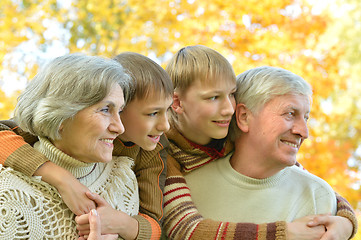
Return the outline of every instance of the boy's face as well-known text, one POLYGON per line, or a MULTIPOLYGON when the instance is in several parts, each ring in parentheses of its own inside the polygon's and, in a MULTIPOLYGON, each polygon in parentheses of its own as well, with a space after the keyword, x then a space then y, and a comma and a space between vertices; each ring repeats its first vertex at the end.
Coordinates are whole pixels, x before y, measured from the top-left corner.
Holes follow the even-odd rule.
MULTIPOLYGON (((174 94, 178 97, 180 108, 174 111, 178 114, 178 127, 184 136, 195 143, 203 145, 208 144, 212 138, 216 139, 220 139, 227 136, 229 126, 235 107, 235 101, 234 94, 236 90, 236 83, 230 80, 224 79, 218 79, 218 81, 208 82, 196 81, 182 94, 174 94)), ((175 97, 175 103, 177 102, 175 97)))
POLYGON ((122 141, 131 142, 135 143, 143 149, 149 151, 154 149, 159 141, 162 134, 169 130, 168 111, 172 102, 172 97, 170 96, 165 98, 155 94, 143 99, 136 98, 128 104, 120 115, 122 121, 125 128, 125 132, 119 136, 122 141))

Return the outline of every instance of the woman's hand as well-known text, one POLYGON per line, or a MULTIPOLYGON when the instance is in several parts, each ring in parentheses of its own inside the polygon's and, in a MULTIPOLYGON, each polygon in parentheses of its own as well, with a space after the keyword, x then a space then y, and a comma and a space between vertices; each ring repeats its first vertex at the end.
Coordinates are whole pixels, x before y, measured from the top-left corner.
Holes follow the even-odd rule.
POLYGON ((318 240, 322 238, 322 237, 325 233, 325 229, 324 225, 322 225, 308 226, 308 223, 314 219, 315 215, 311 216, 308 216, 297 219, 290 223, 287 223, 287 239, 294 240, 318 240))
POLYGON ((89 235, 79 237, 78 240, 82 240, 86 239, 91 240, 114 240, 118 238, 118 235, 116 234, 101 235, 101 229, 100 218, 96 210, 94 209, 92 209, 89 215, 89 221, 90 231, 89 235))
POLYGON ((312 227, 320 225, 325 226, 327 230, 325 234, 323 235, 321 239, 324 240, 345 240, 349 239, 353 231, 353 225, 349 219, 342 217, 338 216, 324 215, 318 215, 320 216, 315 216, 312 221, 308 223, 308 226, 312 227))
MULTIPOLYGON (((138 221, 123 212, 114 209, 102 198, 98 194, 87 192, 87 196, 95 202, 97 206, 97 212, 99 213, 101 220, 101 234, 118 234, 124 239, 135 239, 138 234, 138 221)), ((79 235, 85 235, 89 234, 90 230, 89 220, 89 214, 85 214, 77 217, 75 219, 79 233, 79 235)))
POLYGON ((69 172, 63 168, 51 162, 46 162, 39 168, 37 170, 34 175, 42 176, 42 180, 56 187, 62 198, 65 203, 72 212, 76 215, 80 215, 84 214, 89 213, 91 209, 95 209, 95 202, 88 198, 86 194, 89 190, 87 187, 82 184, 69 172))

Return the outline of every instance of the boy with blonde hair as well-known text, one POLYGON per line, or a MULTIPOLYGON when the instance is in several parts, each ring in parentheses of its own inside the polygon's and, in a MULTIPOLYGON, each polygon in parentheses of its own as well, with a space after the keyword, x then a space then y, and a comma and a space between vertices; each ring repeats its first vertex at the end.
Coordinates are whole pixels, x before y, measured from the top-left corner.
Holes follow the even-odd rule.
MULTIPOLYGON (((232 151, 234 147, 227 135, 229 126, 236 104, 234 97, 236 90, 236 77, 230 64, 221 54, 205 46, 198 45, 183 48, 178 51, 169 62, 166 68, 173 82, 175 90, 172 108, 171 128, 166 134, 170 143, 170 155, 167 160, 168 168, 164 197, 164 207, 165 215, 163 227, 169 239, 213 239, 220 237, 227 239, 266 239, 285 239, 287 235, 298 236, 308 232, 308 236, 322 235, 325 231, 323 227, 310 228, 305 225, 311 218, 306 218, 290 223, 280 221, 271 223, 257 224, 238 222, 220 221, 204 218, 198 211, 193 202, 185 177, 190 172, 226 155, 232 151)), ((350 224, 347 218, 353 223, 354 231, 353 236, 357 228, 357 222, 355 214, 347 201, 337 194, 338 206, 337 215, 346 217, 339 220, 341 224, 334 224, 334 233, 343 228, 350 229, 350 224)))

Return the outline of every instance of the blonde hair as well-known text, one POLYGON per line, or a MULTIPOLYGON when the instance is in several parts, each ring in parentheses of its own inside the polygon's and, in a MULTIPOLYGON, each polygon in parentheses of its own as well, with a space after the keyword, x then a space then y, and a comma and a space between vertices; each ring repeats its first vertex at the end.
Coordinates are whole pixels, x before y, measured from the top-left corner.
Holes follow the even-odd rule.
POLYGON ((67 119, 71 118, 81 110, 97 103, 104 99, 109 93, 114 84, 118 84, 123 90, 125 97, 129 94, 130 84, 130 79, 119 63, 113 60, 94 56, 88 56, 81 54, 69 54, 54 59, 44 66, 38 74, 33 79, 19 97, 15 110, 15 118, 21 128, 37 136, 53 139, 60 139, 59 129, 62 123, 67 119))
POLYGON ((198 81, 208 82, 212 83, 212 81, 229 81, 236 82, 236 77, 233 68, 226 58, 216 51, 203 45, 197 45, 193 46, 188 46, 181 49, 174 55, 166 66, 166 70, 172 80, 175 89, 183 93, 191 86, 193 82, 198 81))

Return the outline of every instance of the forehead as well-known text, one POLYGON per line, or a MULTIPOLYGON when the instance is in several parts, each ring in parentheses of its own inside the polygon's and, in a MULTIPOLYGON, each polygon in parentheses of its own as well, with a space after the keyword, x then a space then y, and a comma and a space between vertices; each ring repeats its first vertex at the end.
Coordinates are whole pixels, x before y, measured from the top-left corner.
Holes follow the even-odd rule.
POLYGON ((281 95, 273 97, 272 99, 265 104, 264 108, 265 108, 282 111, 283 110, 289 110, 287 109, 293 110, 291 109, 298 111, 306 113, 310 112, 311 103, 311 99, 310 97, 306 95, 296 94, 284 94, 286 95, 281 95))
POLYGON ((189 89, 191 88, 200 90, 215 89, 223 90, 224 89, 232 89, 236 87, 236 83, 233 79, 225 77, 219 77, 219 78, 199 79, 195 80, 189 87, 189 89))
POLYGON ((167 108, 171 105, 173 100, 173 96, 171 95, 167 95, 163 93, 158 92, 158 93, 153 92, 141 98, 137 97, 127 104, 127 106, 131 106, 131 108, 135 107, 135 106, 143 108, 152 108, 152 107, 167 108))

